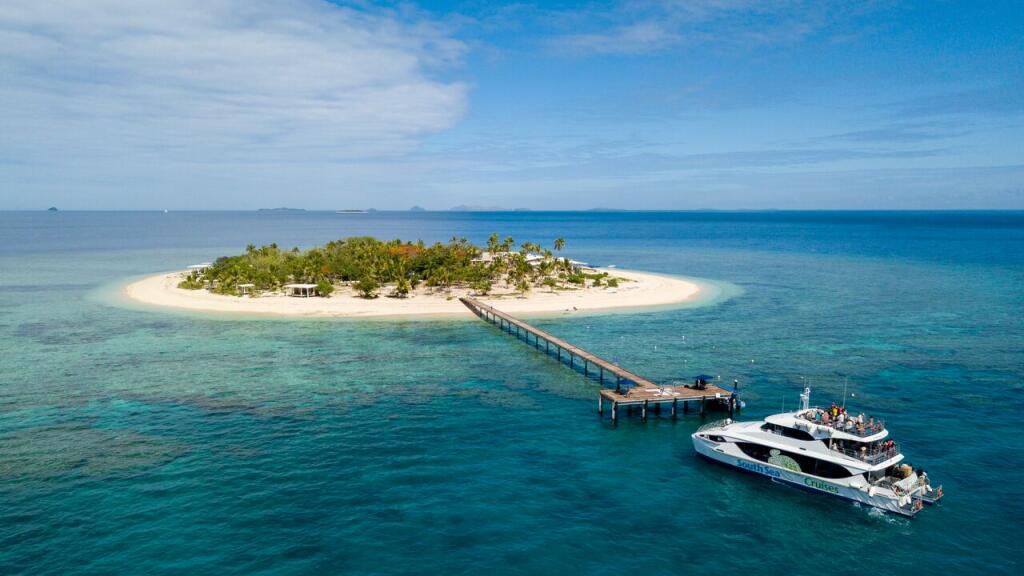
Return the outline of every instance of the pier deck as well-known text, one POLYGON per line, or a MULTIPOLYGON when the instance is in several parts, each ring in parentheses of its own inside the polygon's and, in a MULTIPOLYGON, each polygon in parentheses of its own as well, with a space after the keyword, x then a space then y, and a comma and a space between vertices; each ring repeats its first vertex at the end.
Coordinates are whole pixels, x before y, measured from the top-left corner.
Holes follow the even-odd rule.
POLYGON ((473 298, 464 297, 459 300, 479 317, 520 338, 530 345, 532 336, 534 347, 540 351, 542 343, 546 353, 552 354, 552 347, 560 362, 566 357, 571 368, 581 368, 585 376, 597 378, 603 386, 607 377, 615 377, 615 389, 603 388, 599 391, 598 412, 603 413, 605 400, 611 402, 611 416, 613 421, 618 420, 618 406, 623 406, 630 410, 634 406, 640 406, 642 417, 646 419, 649 407, 653 407, 656 414, 660 412, 662 404, 670 404, 672 417, 676 417, 679 401, 683 403, 683 413, 688 412, 690 400, 699 402, 700 414, 704 415, 708 401, 726 404, 731 417, 736 404, 733 392, 709 383, 703 390, 680 385, 666 386, 660 385, 634 373, 473 298))

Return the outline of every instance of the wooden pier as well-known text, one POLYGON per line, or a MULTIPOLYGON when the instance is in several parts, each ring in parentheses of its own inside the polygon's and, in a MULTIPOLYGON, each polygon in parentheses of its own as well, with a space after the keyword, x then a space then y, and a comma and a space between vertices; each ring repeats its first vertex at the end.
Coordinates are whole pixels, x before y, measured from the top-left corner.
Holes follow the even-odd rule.
POLYGON ((660 385, 567 342, 480 301, 464 296, 460 301, 481 318, 530 344, 540 351, 542 347, 546 354, 555 355, 560 362, 568 361, 569 368, 581 369, 585 376, 596 378, 602 385, 598 398, 598 412, 603 414, 605 401, 610 402, 611 417, 613 422, 618 421, 618 407, 625 407, 630 414, 634 407, 639 407, 643 420, 648 417, 649 410, 653 410, 656 415, 660 414, 663 405, 669 405, 673 419, 677 416, 680 405, 684 414, 689 412, 690 402, 695 402, 702 417, 711 403, 727 407, 730 417, 737 408, 735 392, 709 383, 702 390, 681 385, 666 386, 660 385), (615 377, 615 388, 604 388, 605 381, 615 377))

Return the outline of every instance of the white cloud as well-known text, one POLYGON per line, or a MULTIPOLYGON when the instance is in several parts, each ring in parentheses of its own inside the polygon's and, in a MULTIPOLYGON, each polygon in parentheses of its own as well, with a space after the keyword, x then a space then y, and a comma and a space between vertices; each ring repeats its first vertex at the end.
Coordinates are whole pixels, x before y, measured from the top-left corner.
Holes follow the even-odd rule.
POLYGON ((618 27, 608 31, 602 32, 574 34, 556 37, 553 42, 553 47, 574 54, 642 54, 660 50, 684 41, 684 37, 661 22, 653 21, 642 21, 636 23, 618 27))
POLYGON ((798 42, 823 31, 840 37, 839 30, 848 35, 845 25, 876 9, 873 2, 844 4, 801 0, 625 0, 585 12, 588 30, 556 35, 548 41, 549 47, 558 52, 576 55, 611 54, 637 55, 664 51, 684 45, 704 44, 737 45, 751 47, 798 42))
POLYGON ((387 155, 406 151, 418 138, 451 127, 462 116, 466 104, 467 86, 442 77, 460 62, 465 47, 434 22, 411 22, 392 12, 356 10, 316 0, 166 0, 155 2, 132 0, 7 0, 0 4, 0 156, 7 162, 37 162, 49 155, 79 160, 102 157, 228 162, 334 159, 387 155))

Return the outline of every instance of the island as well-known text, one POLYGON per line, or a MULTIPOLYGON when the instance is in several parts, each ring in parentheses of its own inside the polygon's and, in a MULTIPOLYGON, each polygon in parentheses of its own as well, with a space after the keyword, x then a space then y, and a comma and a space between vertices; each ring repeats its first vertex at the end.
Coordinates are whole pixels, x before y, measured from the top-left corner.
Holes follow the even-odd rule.
POLYGON ((476 246, 463 237, 435 244, 360 237, 340 239, 308 250, 284 249, 275 244, 261 246, 249 245, 242 254, 223 256, 210 263, 193 265, 187 270, 158 274, 126 285, 123 291, 131 299, 151 305, 204 311, 315 317, 472 316, 458 299, 470 295, 513 313, 567 313, 681 304, 696 298, 702 289, 698 283, 682 278, 618 269, 603 269, 559 255, 565 249, 565 239, 557 238, 549 249, 528 241, 517 246, 513 238, 492 234, 484 246, 476 246))
POLYGON ((473 205, 461 204, 450 208, 449 211, 456 212, 503 212, 507 210, 501 206, 493 205, 473 205))

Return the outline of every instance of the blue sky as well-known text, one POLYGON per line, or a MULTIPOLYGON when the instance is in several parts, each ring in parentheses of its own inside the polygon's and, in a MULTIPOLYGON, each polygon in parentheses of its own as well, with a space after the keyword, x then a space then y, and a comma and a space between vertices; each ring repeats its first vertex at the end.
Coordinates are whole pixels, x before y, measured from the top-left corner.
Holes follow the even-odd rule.
POLYGON ((461 204, 558 209, 602 207, 648 209, 1024 209, 1024 9, 1019 2, 825 2, 732 0, 506 3, 479 2, 370 3, 309 0, 171 0, 155 3, 126 0, 6 0, 0 11, 0 208, 137 209, 242 209, 269 207, 406 209, 415 203, 436 210, 461 204))

